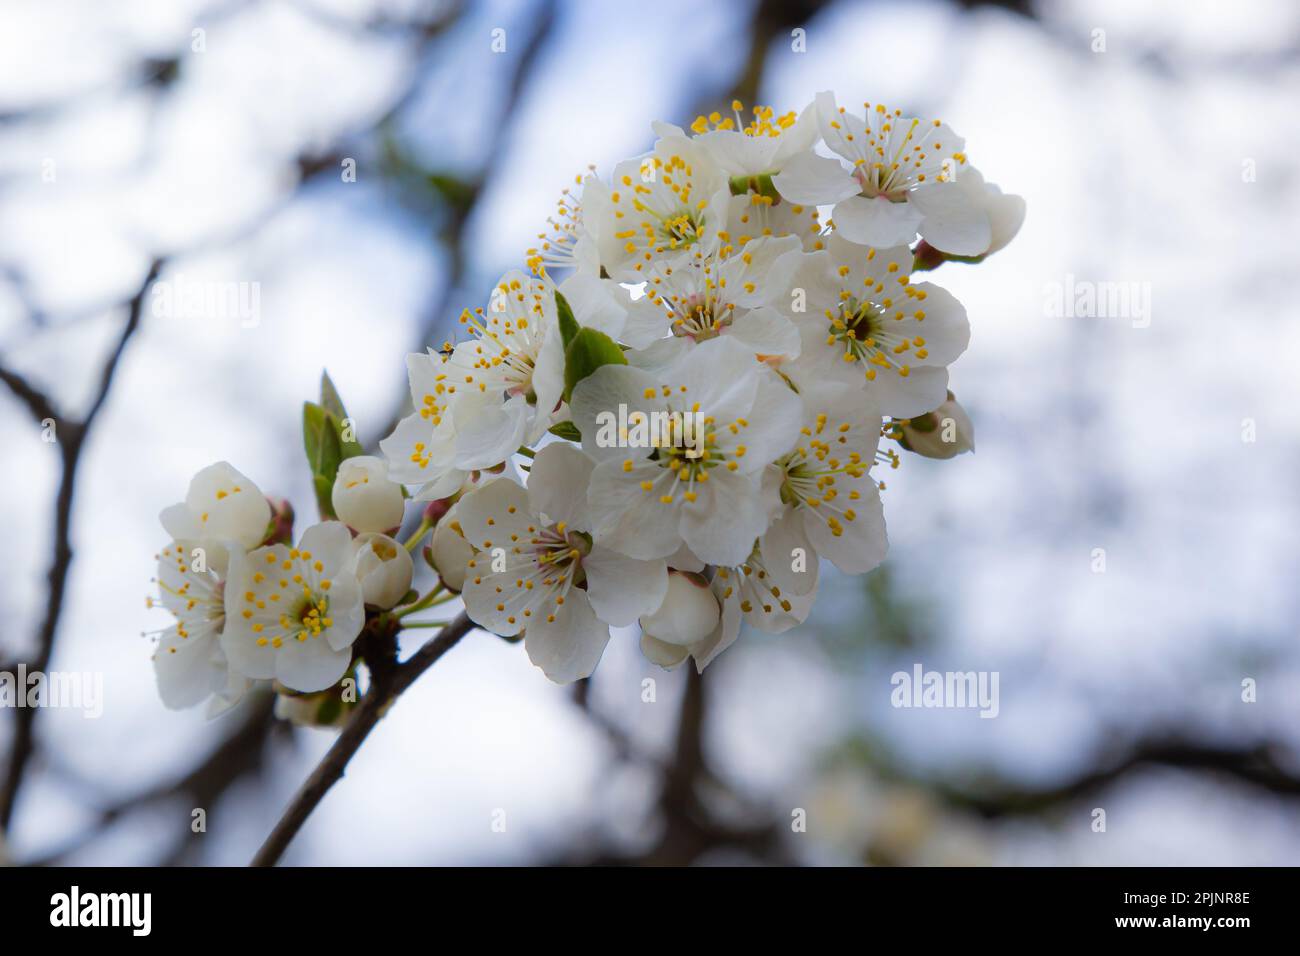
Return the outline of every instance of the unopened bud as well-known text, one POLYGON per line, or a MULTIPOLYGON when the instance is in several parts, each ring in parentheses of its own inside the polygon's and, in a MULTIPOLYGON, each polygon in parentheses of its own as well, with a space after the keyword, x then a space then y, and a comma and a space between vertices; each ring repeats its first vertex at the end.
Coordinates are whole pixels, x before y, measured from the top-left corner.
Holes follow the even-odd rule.
POLYGON ((961 453, 974 450, 973 426, 968 415, 955 398, 952 392, 948 392, 947 400, 937 409, 911 419, 900 426, 899 442, 905 449, 926 457, 938 459, 949 459, 961 453))
POLYGON ((422 520, 432 525, 436 526, 443 517, 450 509, 454 498, 448 497, 433 500, 428 503, 422 515, 422 520))
POLYGON ((268 524, 266 537, 262 544, 267 545, 279 544, 292 545, 293 536, 294 511, 290 502, 286 499, 275 500, 267 499, 272 511, 272 516, 268 524))
POLYGON ((670 571, 667 591, 660 607, 654 613, 641 617, 640 625, 644 633, 665 644, 688 646, 698 642, 709 636, 717 626, 720 616, 719 605, 707 582, 700 575, 674 571, 670 571))
POLYGON ((354 570, 365 603, 386 610, 396 605, 409 591, 413 577, 413 563, 407 550, 395 540, 383 534, 365 533, 353 539, 354 570))
POLYGON ((340 520, 359 533, 393 531, 401 524, 404 511, 404 501, 401 486, 389 479, 387 462, 372 456, 356 456, 345 460, 340 464, 331 497, 335 512, 340 520))
POLYGON ((426 560, 438 574, 443 584, 453 592, 462 592, 469 562, 473 559, 474 551, 462 535, 458 523, 453 519, 440 522, 435 529, 431 543, 426 549, 426 560))

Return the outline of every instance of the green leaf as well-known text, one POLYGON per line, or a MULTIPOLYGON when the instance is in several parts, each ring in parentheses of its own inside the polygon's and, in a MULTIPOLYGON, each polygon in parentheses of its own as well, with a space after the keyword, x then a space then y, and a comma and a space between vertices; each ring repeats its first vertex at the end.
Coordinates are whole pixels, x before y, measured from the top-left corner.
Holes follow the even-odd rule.
POLYGON ((322 370, 320 389, 320 405, 328 412, 340 421, 348 417, 340 397, 327 371, 322 370))
POLYGON ((555 293, 555 298, 563 346, 566 350, 580 331, 580 327, 574 316, 571 308, 564 297, 557 289, 555 293))
POLYGON ((321 519, 335 518, 331 498, 333 485, 340 463, 344 457, 338 424, 334 417, 320 405, 308 402, 304 404, 303 423, 304 447, 312 474, 321 519))
POLYGON ((320 404, 333 419, 338 435, 343 459, 364 455, 364 447, 353 437, 345 437, 345 432, 352 430, 355 434, 355 428, 327 371, 323 371, 321 381, 321 397, 320 404))
POLYGON ((580 442, 582 438, 580 431, 574 423, 570 421, 564 421, 553 425, 549 430, 549 432, 563 439, 574 442, 580 442))
POLYGON ((619 346, 607 335, 592 328, 581 328, 568 345, 565 355, 565 386, 563 397, 568 402, 575 386, 601 366, 612 364, 627 365, 627 360, 619 346))

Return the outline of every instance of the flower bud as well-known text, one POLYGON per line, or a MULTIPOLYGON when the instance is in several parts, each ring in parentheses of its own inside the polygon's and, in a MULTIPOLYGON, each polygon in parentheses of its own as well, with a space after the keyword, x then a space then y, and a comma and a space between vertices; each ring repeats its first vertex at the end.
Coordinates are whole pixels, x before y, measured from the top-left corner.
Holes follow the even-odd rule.
POLYGON ((396 528, 402 523, 404 502, 400 485, 389 480, 387 462, 373 456, 358 456, 343 460, 340 464, 332 492, 332 504, 339 519, 357 532, 385 532, 396 528))
POLYGON ((667 591, 660 607, 652 613, 641 618, 639 623, 644 633, 665 644, 687 646, 697 643, 710 635, 718 624, 720 613, 718 602, 707 583, 699 575, 670 571, 667 591))
POLYGON ((272 517, 268 527, 268 533, 262 544, 282 544, 291 545, 293 538, 294 511, 290 502, 285 499, 276 500, 268 499, 272 509, 272 517))
POLYGON ((430 501, 423 511, 422 519, 432 525, 437 525, 451 508, 454 503, 455 496, 450 496, 430 501))
POLYGON ((945 402, 935 410, 912 419, 902 426, 898 440, 904 448, 926 457, 938 459, 949 459, 963 452, 974 450, 973 424, 950 390, 945 402))
POLYGON ((429 562, 447 588, 455 592, 460 592, 463 588, 469 561, 473 558, 473 550, 460 532, 454 514, 448 518, 439 522, 434 531, 429 551, 429 562))
POLYGON ((343 727, 356 705, 342 698, 338 686, 321 692, 306 694, 283 692, 277 694, 274 707, 275 717, 301 727, 334 728, 343 727))
POLYGON ((366 533, 358 536, 352 542, 354 558, 354 571, 366 603, 386 610, 397 604, 410 589, 414 571, 413 562, 405 547, 386 535, 375 533, 366 533))

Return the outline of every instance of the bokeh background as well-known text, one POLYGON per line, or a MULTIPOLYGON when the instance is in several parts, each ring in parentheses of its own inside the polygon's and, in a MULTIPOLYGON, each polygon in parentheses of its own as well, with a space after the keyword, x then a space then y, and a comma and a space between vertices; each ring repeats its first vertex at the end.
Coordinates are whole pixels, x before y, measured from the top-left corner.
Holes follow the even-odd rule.
POLYGON ((1018 241, 978 268, 948 263, 932 276, 967 304, 974 336, 951 381, 975 421, 978 452, 944 463, 906 456, 885 497, 893 551, 881 570, 854 580, 825 567, 821 600, 805 626, 777 638, 749 632, 700 678, 647 664, 631 631, 616 634, 595 677, 573 689, 551 686, 518 647, 477 632, 437 663, 385 719, 287 854, 291 863, 1286 864, 1300 862, 1300 515, 1295 224, 1300 220, 1300 8, 1286 0, 1159 2, 551 2, 433 3, 422 0, 9 0, 0 9, 0 664, 104 673, 105 713, 0 711, 2 857, 11 863, 245 863, 334 735, 272 721, 264 696, 215 721, 163 709, 154 690, 148 638, 168 617, 144 607, 162 533, 155 516, 204 464, 225 458, 309 519, 314 509, 299 433, 300 409, 327 367, 368 445, 382 437, 405 397, 404 353, 445 339, 461 307, 480 305, 495 278, 521 258, 574 175, 647 149, 656 117, 684 124, 733 98, 798 109, 824 88, 950 122, 987 178, 1027 198, 1029 215, 1018 241), (919 663, 928 669, 1000 673, 1000 714, 891 708, 890 675, 919 663), (229 315, 151 315, 144 284, 153 262, 172 282, 258 282, 261 322, 247 329, 229 315), (1049 294, 1071 281, 1137 283, 1150 292, 1150 317, 1054 315, 1049 294), (42 441, 44 412, 53 410, 59 442, 42 441), (207 811, 207 833, 191 833, 192 809, 207 811))

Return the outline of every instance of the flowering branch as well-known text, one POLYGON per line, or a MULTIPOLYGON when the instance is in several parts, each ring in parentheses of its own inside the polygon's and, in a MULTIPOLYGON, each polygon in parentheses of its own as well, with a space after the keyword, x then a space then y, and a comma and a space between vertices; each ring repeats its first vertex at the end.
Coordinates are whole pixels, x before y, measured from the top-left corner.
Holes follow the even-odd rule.
MULTIPOLYGON (((766 105, 697 117, 689 130, 660 123, 652 152, 617 164, 608 180, 580 176, 581 194, 566 189, 539 243, 497 283, 486 306, 460 313, 468 338, 406 357, 411 410, 378 445, 382 458, 365 454, 334 384, 323 375, 319 401, 303 404, 303 437, 321 521, 294 539, 291 507, 268 501, 252 480, 223 461, 199 471, 183 500, 159 515, 171 542, 158 554, 158 600, 178 621, 160 634, 154 663, 165 704, 224 710, 258 681, 274 682, 280 717, 344 730, 252 862, 274 864, 395 697, 475 624, 523 646, 531 662, 556 684, 590 677, 615 629, 639 623, 643 655, 665 669, 691 661, 700 672, 738 637, 742 623, 779 634, 805 621, 816 599, 820 558, 849 574, 866 574, 884 560, 888 543, 876 464, 897 468, 899 455, 879 447, 886 438, 915 453, 943 459, 972 448, 970 421, 947 390, 948 368, 965 350, 971 332, 964 306, 941 287, 912 280, 916 238, 972 262, 1003 246, 1019 226, 1024 201, 1003 194, 967 165, 964 141, 938 120, 907 118, 880 105, 851 116, 825 91, 805 109, 778 115, 766 105), (444 630, 405 665, 396 660, 396 635, 403 626, 444 630), (407 616, 460 597, 466 609, 456 621, 403 623, 407 616), (419 556, 440 580, 421 598, 411 551, 433 529, 419 556), (429 503, 413 537, 396 541, 410 500, 429 503), (371 689, 358 705, 354 675, 362 663, 371 675, 371 689), (862 150, 906 162, 866 162, 862 150), (821 140, 838 158, 814 152, 821 140)), ((688 816, 701 767, 702 686, 693 675, 666 791, 688 816)))
POLYGON ((337 740, 300 789, 273 830, 251 861, 250 866, 274 866, 308 818, 329 790, 343 775, 350 760, 394 701, 422 674, 474 628, 466 613, 461 613, 434 638, 422 646, 409 660, 390 669, 377 669, 373 672, 374 684, 351 717, 337 740))

